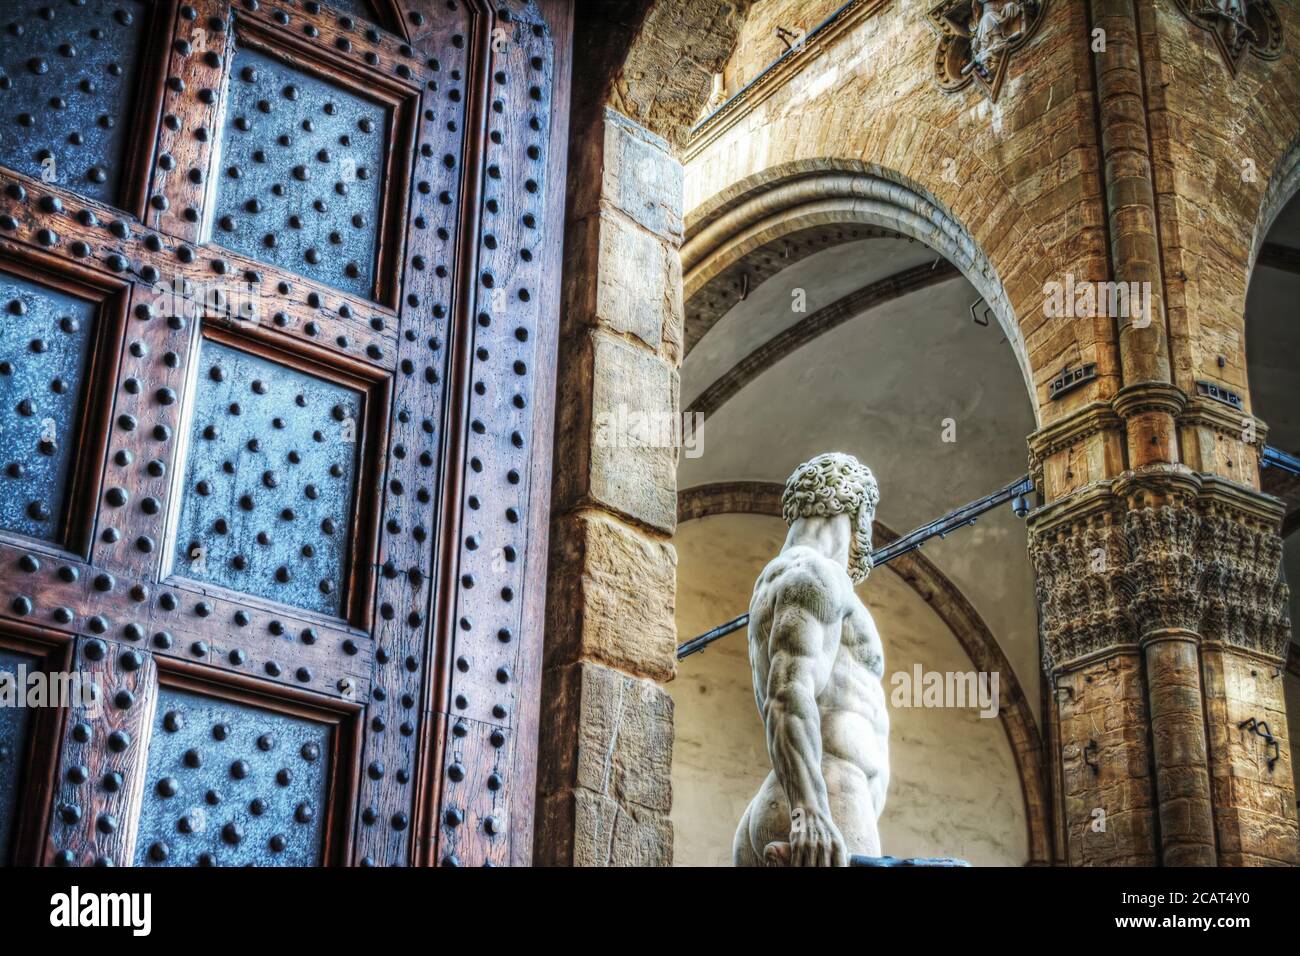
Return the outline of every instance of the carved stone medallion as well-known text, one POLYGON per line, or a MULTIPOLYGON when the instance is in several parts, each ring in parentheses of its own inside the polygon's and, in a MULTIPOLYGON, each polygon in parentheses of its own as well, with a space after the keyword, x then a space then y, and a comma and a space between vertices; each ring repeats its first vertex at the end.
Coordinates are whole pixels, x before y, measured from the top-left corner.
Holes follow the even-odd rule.
POLYGON ((942 0, 930 9, 928 19, 940 37, 935 55, 935 74, 941 89, 950 92, 961 90, 974 80, 990 100, 996 100, 1011 56, 1030 39, 1043 18, 1048 0, 942 0))
POLYGON ((1248 52, 1261 59, 1275 59, 1281 54, 1284 34, 1280 20, 1271 0, 1177 0, 1178 6, 1194 24, 1210 32, 1233 74, 1239 70, 1243 59, 1248 52))

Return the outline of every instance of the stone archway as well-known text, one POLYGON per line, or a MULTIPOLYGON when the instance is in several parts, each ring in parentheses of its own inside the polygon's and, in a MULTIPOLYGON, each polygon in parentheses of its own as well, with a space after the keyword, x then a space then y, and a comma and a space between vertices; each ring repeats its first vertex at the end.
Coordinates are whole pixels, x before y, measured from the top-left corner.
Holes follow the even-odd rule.
MULTIPOLYGON (((899 557, 888 566, 935 611, 979 672, 999 674, 1001 702, 998 715, 1014 758, 1024 802, 1029 841, 1029 865, 1049 865, 1052 861, 1050 827, 1051 813, 1043 746, 1032 708, 1013 669, 989 627, 953 582, 918 550, 899 557)), ((782 486, 771 482, 740 481, 691 487, 678 492, 678 523, 723 514, 749 514, 781 517, 782 486)), ((873 526, 873 539, 879 547, 897 540, 899 535, 877 520, 873 526)))
POLYGON ((701 294, 734 284, 731 274, 754 252, 795 233, 815 227, 858 225, 885 229, 925 244, 958 269, 973 285, 996 318, 1017 359, 1035 410, 1033 371, 1016 312, 999 275, 971 233, 956 218, 925 191, 896 174, 857 161, 828 159, 792 163, 762 171, 700 206, 691 221, 681 250, 686 304, 685 350, 697 343, 720 316, 715 308, 705 318, 693 314, 692 304, 701 294))

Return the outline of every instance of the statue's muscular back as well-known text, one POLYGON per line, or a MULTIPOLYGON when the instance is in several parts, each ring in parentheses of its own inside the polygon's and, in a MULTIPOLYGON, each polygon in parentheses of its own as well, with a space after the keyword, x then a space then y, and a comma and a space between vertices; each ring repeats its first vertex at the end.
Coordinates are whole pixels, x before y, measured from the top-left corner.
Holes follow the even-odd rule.
POLYGON ((774 767, 740 821, 733 850, 736 865, 761 865, 767 843, 786 843, 811 816, 815 826, 819 804, 827 810, 847 854, 880 855, 876 821, 883 808, 888 782, 888 718, 882 685, 883 649, 873 619, 855 593, 845 567, 811 548, 797 545, 786 549, 768 564, 756 582, 750 607, 749 646, 756 702, 768 728, 768 744, 774 767), (791 802, 799 809, 792 827, 791 802))

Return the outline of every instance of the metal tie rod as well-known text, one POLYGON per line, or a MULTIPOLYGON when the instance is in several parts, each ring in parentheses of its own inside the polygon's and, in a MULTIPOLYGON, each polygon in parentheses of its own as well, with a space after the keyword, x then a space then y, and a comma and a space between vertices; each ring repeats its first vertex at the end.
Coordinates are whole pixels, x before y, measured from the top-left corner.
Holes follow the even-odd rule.
MULTIPOLYGON (((1024 476, 999 490, 967 504, 901 537, 889 544, 872 552, 871 561, 873 569, 918 548, 933 537, 944 537, 951 532, 974 523, 978 517, 1007 502, 1022 498, 1033 490, 1033 483, 1029 476, 1024 476)), ((745 613, 678 646, 675 657, 680 660, 703 649, 715 641, 748 625, 749 614, 745 613)), ((1018 502, 1015 507, 1018 515, 1022 517, 1028 510, 1028 502, 1018 502)))
MULTIPOLYGON (((974 523, 979 516, 1003 504, 1026 495, 1034 489, 1030 477, 1026 475, 1002 489, 957 509, 931 523, 916 529, 884 547, 872 552, 872 566, 877 567, 920 547, 932 537, 944 537, 950 532, 974 523)), ((746 613, 701 634, 677 647, 676 656, 679 661, 703 649, 715 641, 747 625, 750 616, 746 613)), ((1264 446, 1262 457, 1263 467, 1274 467, 1300 477, 1300 458, 1272 446, 1264 446)), ((1022 518, 1027 511, 1027 505, 1016 504, 1016 512, 1022 518)))
POLYGON ((1265 446, 1262 457, 1262 462, 1265 467, 1275 467, 1288 472, 1293 475, 1300 476, 1300 459, 1277 448, 1270 446, 1265 446))

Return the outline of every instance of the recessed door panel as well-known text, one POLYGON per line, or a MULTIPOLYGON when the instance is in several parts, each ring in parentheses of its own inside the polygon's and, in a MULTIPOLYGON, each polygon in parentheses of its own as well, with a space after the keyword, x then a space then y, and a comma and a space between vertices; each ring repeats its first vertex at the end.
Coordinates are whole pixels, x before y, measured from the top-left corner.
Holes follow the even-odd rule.
POLYGON ((381 210, 385 145, 389 137, 390 115, 384 106, 303 70, 283 64, 266 53, 240 45, 235 54, 222 135, 212 236, 215 242, 266 263, 275 265, 368 299, 373 296, 381 210))
POLYGON ((348 582, 348 554, 355 507, 359 443, 364 397, 361 392, 206 338, 200 348, 173 570, 176 574, 331 616, 339 616, 348 582))
POLYGON ((332 743, 330 728, 320 723, 183 690, 161 689, 149 747, 144 798, 135 853, 136 866, 312 866, 321 861, 332 743))
POLYGON ((62 543, 78 435, 85 398, 85 376, 94 342, 98 311, 97 304, 23 278, 0 272, 0 407, 5 415, 0 437, 0 490, 0 528, 55 543, 62 543))
POLYGON ((56 183, 80 195, 114 205, 119 203, 137 100, 137 84, 155 7, 140 0, 48 0, 0 0, 0 134, 0 164, 46 182, 56 183))

